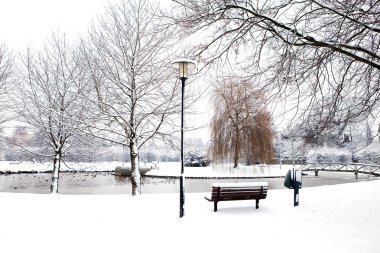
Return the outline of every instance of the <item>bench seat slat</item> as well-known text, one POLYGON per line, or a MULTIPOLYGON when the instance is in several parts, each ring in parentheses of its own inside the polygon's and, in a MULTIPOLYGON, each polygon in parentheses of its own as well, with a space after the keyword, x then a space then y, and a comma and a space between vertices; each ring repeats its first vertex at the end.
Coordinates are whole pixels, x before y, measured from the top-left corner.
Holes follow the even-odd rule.
POLYGON ((262 199, 266 198, 266 195, 239 195, 235 194, 237 195, 227 195, 216 197, 218 196, 213 197, 213 199, 220 199, 218 200, 227 199, 231 199, 236 198, 236 199, 240 198, 249 199, 262 199))
POLYGON ((268 194, 266 193, 257 193, 259 194, 245 193, 242 194, 238 193, 233 193, 229 194, 219 194, 221 195, 216 194, 210 195, 214 198, 221 197, 219 198, 231 196, 233 197, 234 195, 235 197, 240 196, 246 196, 254 198, 258 197, 265 196, 268 194))
POLYGON ((211 198, 214 202, 214 200, 219 201, 227 200, 238 199, 265 199, 266 197, 266 195, 254 195, 256 196, 248 195, 230 195, 226 196, 212 196, 211 198))
POLYGON ((212 194, 221 194, 238 193, 250 193, 255 194, 266 193, 267 191, 267 189, 252 189, 254 190, 248 189, 241 190, 231 189, 227 190, 221 189, 221 191, 212 191, 212 194))
MULTIPOLYGON (((267 188, 262 188, 264 189, 220 189, 220 192, 224 192, 237 191, 235 192, 242 191, 258 191, 267 190, 267 188)), ((215 189, 217 190, 213 190, 213 192, 219 192, 219 190, 215 189)))
MULTIPOLYGON (((250 192, 257 193, 255 192, 259 193, 265 191, 267 191, 267 189, 241 189, 241 190, 236 189, 232 189, 224 190, 226 189, 221 189, 220 192, 222 193, 237 192, 250 192)), ((214 191, 213 192, 217 193, 220 191, 214 191)))
POLYGON ((212 189, 220 189, 218 188, 225 189, 254 189, 269 188, 266 186, 256 186, 254 187, 212 187, 212 189))
POLYGON ((267 194, 267 191, 240 191, 242 192, 236 191, 230 191, 228 192, 219 192, 221 193, 215 192, 211 194, 214 195, 223 195, 240 194, 245 194, 256 195, 267 194))

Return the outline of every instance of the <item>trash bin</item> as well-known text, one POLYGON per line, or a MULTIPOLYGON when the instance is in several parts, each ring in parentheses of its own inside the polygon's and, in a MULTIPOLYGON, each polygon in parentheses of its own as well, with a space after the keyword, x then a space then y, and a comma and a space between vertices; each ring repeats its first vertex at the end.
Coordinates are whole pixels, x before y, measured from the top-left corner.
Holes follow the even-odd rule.
POLYGON ((290 170, 286 173, 284 181, 284 186, 290 189, 293 189, 292 175, 291 170, 290 170))

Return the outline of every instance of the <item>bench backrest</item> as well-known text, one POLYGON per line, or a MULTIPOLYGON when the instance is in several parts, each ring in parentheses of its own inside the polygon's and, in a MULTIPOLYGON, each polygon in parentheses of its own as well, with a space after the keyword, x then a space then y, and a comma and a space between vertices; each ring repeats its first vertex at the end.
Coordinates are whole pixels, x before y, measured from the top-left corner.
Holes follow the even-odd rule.
POLYGON ((214 200, 234 200, 255 199, 266 199, 268 187, 266 186, 241 187, 227 187, 213 186, 212 189, 211 199, 214 200))

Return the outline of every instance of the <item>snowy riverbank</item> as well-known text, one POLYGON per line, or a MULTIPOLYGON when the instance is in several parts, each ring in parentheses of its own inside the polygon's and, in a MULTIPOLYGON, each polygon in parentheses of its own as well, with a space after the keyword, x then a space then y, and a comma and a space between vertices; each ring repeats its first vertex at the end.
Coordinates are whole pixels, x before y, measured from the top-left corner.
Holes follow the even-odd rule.
POLYGON ((213 213, 213 204, 202 198, 209 193, 198 193, 186 194, 185 217, 180 220, 178 194, 146 194, 136 197, 128 195, 65 195, 0 193, 1 204, 0 215, 2 219, 0 233, 0 251, 9 253, 18 252, 91 252, 167 252, 296 252, 357 252, 376 253, 380 251, 380 180, 365 182, 300 189, 300 207, 292 207, 292 190, 269 190, 267 199, 260 201, 260 209, 254 209, 254 201, 221 202, 217 213, 213 213))
MULTIPOLYGON (((218 166, 198 167, 185 167, 185 175, 188 177, 227 177, 231 176, 236 177, 245 177, 249 176, 264 177, 280 177, 286 174, 287 170, 291 168, 291 165, 263 165, 241 166, 238 168, 234 169, 230 166, 226 165, 216 165, 218 166)), ((36 162, 20 162, 0 161, 0 173, 16 173, 39 172, 47 172, 52 171, 52 162, 46 162, 42 163, 36 162)), ((113 162, 91 163, 62 163, 60 172, 111 172, 115 171, 115 168, 119 166, 123 166, 123 162, 113 162)), ((180 175, 180 162, 161 162, 159 163, 140 163, 143 168, 150 167, 153 169, 145 175, 156 176, 169 176, 174 177, 180 175)), ((124 165, 128 165, 126 162, 124 165)))
MULTIPOLYGON (((184 173, 186 177, 280 177, 284 176, 289 169, 291 169, 292 165, 263 165, 241 166, 235 169, 231 166, 225 165, 213 165, 215 166, 201 167, 184 167, 184 173)), ((149 171, 146 175, 155 176, 180 176, 180 163, 161 163, 158 170, 153 170, 149 171)))
MULTIPOLYGON (((53 162, 28 162, 22 161, 24 162, 10 161, 0 161, 0 172, 5 173, 14 173, 37 172, 39 173, 52 171, 53 167, 53 162)), ((116 166, 120 166, 123 164, 120 162, 109 162, 89 163, 81 162, 75 163, 70 162, 66 163, 61 163, 61 171, 81 171, 86 172, 86 171, 90 172, 95 171, 115 171, 116 166)))

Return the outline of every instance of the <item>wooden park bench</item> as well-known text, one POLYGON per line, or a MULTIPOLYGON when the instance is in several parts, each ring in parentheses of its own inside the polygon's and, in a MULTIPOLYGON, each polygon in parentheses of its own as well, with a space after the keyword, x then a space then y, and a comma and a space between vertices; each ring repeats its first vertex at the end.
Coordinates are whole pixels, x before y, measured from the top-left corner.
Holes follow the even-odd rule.
POLYGON ((259 207, 259 199, 265 199, 267 195, 268 186, 268 182, 247 182, 245 183, 217 183, 212 185, 212 189, 211 198, 205 197, 207 201, 214 202, 214 212, 218 211, 217 210, 217 205, 219 201, 245 200, 249 200, 254 199, 256 200, 256 209, 260 208, 259 207))

